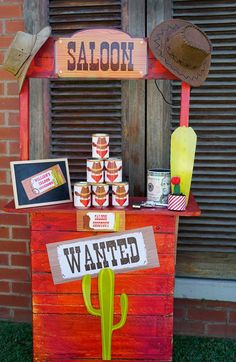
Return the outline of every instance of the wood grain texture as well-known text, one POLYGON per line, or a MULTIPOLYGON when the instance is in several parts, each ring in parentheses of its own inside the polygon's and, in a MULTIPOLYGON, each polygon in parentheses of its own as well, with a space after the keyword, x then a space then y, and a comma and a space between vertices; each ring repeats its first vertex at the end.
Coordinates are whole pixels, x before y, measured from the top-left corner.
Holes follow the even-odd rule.
MULTIPOLYGON (((71 314, 88 315, 87 310, 84 303, 83 294, 34 294, 32 302, 33 308, 33 313, 62 314, 71 314)), ((128 295, 128 302, 129 304, 128 315, 135 315, 139 316, 143 315, 157 315, 162 316, 171 315, 173 312, 172 308, 173 306, 173 295, 166 296, 152 295, 128 295)), ((120 315, 120 295, 115 295, 114 300, 114 315, 120 315)), ((98 295, 94 294, 91 298, 93 306, 99 308, 98 295)))
MULTIPOLYGON (((30 117, 30 131, 29 129, 30 138, 29 153, 30 159, 38 159, 49 158, 49 104, 48 79, 31 79, 30 82, 30 101, 29 109, 30 117)), ((23 0, 24 11, 25 29, 29 34, 36 34, 44 27, 48 25, 48 5, 47 1, 29 0, 23 0)))
POLYGON ((195 251, 195 252, 180 250, 177 254, 177 259, 176 270, 177 276, 184 277, 195 277, 204 278, 223 279, 236 280, 236 253, 232 253, 205 251, 204 253, 201 251, 195 251))
POLYGON ((147 71, 147 43, 144 38, 130 37, 130 35, 117 29, 104 29, 101 28, 97 29, 87 29, 75 33, 70 37, 62 37, 57 40, 55 44, 55 70, 59 77, 64 78, 78 77, 79 78, 132 79, 139 79, 146 75, 147 71), (92 52, 90 47, 91 42, 94 45, 92 52), (129 45, 132 45, 132 52, 129 51, 129 45), (123 53, 123 48, 122 44, 125 45, 125 50, 123 53), (70 46, 72 41, 74 46, 70 46))
MULTIPOLYGON (((53 283, 46 251, 46 243, 69 239, 98 234, 93 232, 63 231, 57 231, 54 224, 54 231, 49 228, 59 214, 52 213, 49 219, 45 214, 34 214, 32 229, 35 223, 45 230, 33 230, 31 238, 33 308, 34 318, 34 361, 81 361, 86 360, 101 361, 101 348, 100 319, 89 315, 85 307, 81 289, 81 281, 71 282, 67 284, 55 285, 53 283)), ((113 335, 112 350, 112 359, 122 361, 122 359, 136 361, 140 360, 164 362, 171 361, 172 351, 173 316, 174 270, 175 257, 174 253, 176 236, 173 229, 176 223, 176 216, 160 216, 163 233, 154 233, 160 261, 160 268, 135 271, 124 274, 116 274, 115 285, 114 316, 116 322, 120 317, 120 295, 123 291, 128 295, 129 307, 128 317, 125 327, 113 335), (165 233, 165 227, 171 232, 173 233, 165 233)), ((146 210, 147 214, 130 214, 130 218, 132 227, 139 225, 142 219, 145 224, 150 222, 149 210, 146 210)), ((91 299, 94 306, 99 308, 97 278, 93 278, 91 299)), ((68 221, 74 213, 65 213, 68 221)), ((151 223, 156 221, 154 216, 151 223)))
MULTIPOLYGON (((101 361, 100 319, 95 317, 88 316, 54 315, 43 314, 39 315, 34 315, 33 322, 35 334, 34 349, 36 361, 50 361, 56 358, 67 359, 82 358, 95 358, 101 361), (41 332, 47 329, 51 331, 45 335, 41 332), (88 330, 91 337, 88 339, 88 330)), ((154 317, 135 317, 129 316, 126 325, 121 329, 114 332, 112 344, 112 360, 118 358, 137 359, 158 358, 167 360, 171 357, 172 341, 171 333, 172 325, 171 317, 162 318, 154 317)))
MULTIPOLYGON (((137 209, 132 209, 132 204, 146 200, 146 198, 140 197, 134 197, 130 198, 130 205, 125 209, 126 215, 141 215, 143 218, 145 215, 150 217, 153 215, 163 215, 171 217, 182 216, 182 217, 199 216, 201 213, 199 207, 194 198, 192 194, 190 194, 189 202, 185 211, 170 211, 166 208, 150 209, 145 208, 137 209)), ((44 214, 47 218, 47 214, 54 213, 56 218, 60 213, 64 213, 75 214, 76 210, 72 202, 61 205, 58 205, 46 207, 37 207, 29 209, 23 209, 19 210, 15 208, 14 200, 12 200, 2 209, 7 212, 20 213, 26 213, 31 214, 31 218, 35 214, 36 219, 38 214, 44 214)), ((48 229, 50 229, 50 225, 48 225, 48 229)), ((109 210, 109 206, 108 208, 105 210, 109 210)), ((95 208, 90 208, 93 210, 95 208)))
MULTIPOLYGON (((170 144, 170 135, 171 107, 164 101, 163 97, 157 88, 155 81, 149 80, 147 83, 147 93, 146 97, 147 101, 147 115, 146 113, 147 121, 147 142, 146 146, 147 152, 147 169, 154 168, 170 168, 169 156, 170 144)), ((153 29, 159 24, 165 20, 171 18, 171 0, 147 0, 147 35, 149 36, 153 29)), ((156 83, 166 99, 170 100, 170 82, 161 80, 156 80, 156 83)))
MULTIPOLYGON (((175 216, 170 216, 168 217, 161 215, 150 214, 146 215, 142 213, 133 213, 129 214, 128 215, 126 211, 125 230, 136 228, 138 224, 140 227, 149 226, 153 226, 154 232, 161 233, 175 233, 175 228, 174 222, 175 216)), ((34 230, 47 230, 64 231, 65 229, 69 231, 77 231, 76 220, 76 213, 71 214, 67 213, 63 213, 57 214, 53 213, 48 213, 46 219, 44 214, 40 212, 36 214, 32 214, 31 218, 33 225, 34 230)))
MULTIPOLYGON (((33 254, 41 252, 46 253, 46 243, 50 243, 78 238, 83 238, 91 236, 92 237, 96 235, 101 235, 93 232, 71 232, 51 230, 48 231, 45 229, 41 231, 32 231, 31 238, 31 253, 33 254)), ((161 234, 155 233, 154 235, 155 237, 157 250, 159 255, 164 254, 173 254, 175 249, 175 237, 171 234, 161 234)))
MULTIPOLYGON (((55 66, 54 53, 54 48, 55 42, 58 38, 54 37, 50 37, 40 49, 34 58, 28 70, 27 75, 28 78, 57 78, 54 67, 55 66)), ((148 59, 148 73, 142 79, 177 79, 176 76, 169 72, 154 56, 150 49, 149 49, 147 53, 148 59)), ((134 33, 131 34, 134 36, 134 33)))
POLYGON ((191 88, 190 85, 184 82, 181 82, 181 99, 180 118, 180 127, 184 127, 182 126, 188 127, 189 125, 189 116, 190 98, 190 92, 191 88))
MULTIPOLYGON (((172 254, 160 254, 159 259, 160 267, 154 268, 156 267, 153 267, 146 269, 146 273, 152 274, 154 272, 158 275, 173 275, 174 273, 174 259, 172 254)), ((32 257, 31 261, 32 267, 35 272, 41 272, 48 273, 51 271, 49 263, 48 256, 46 252, 37 252, 32 255, 32 257)), ((138 269, 135 273, 139 273, 138 269)), ((119 273, 119 271, 115 271, 115 273, 119 273)))
POLYGON ((29 158, 29 83, 28 79, 25 79, 20 93, 20 159, 23 160, 28 160, 29 158))
MULTIPOLYGON (((141 295, 145 294, 154 295, 173 295, 174 287, 174 281, 172 275, 168 276, 160 276, 153 273, 150 274, 131 272, 127 274, 116 274, 115 279, 115 290, 116 294, 126 293, 129 294, 141 295)), ((43 293, 48 294, 60 294, 81 293, 82 290, 81 285, 81 281, 75 281, 68 283, 55 285, 53 282, 52 277, 50 273, 32 273, 32 294, 39 294, 43 293)), ((98 289, 97 278, 94 278, 92 284, 92 293, 97 295, 98 289)))
MULTIPOLYGON (((93 244, 103 242, 115 241, 116 249, 113 254, 106 248, 104 250, 106 257, 97 257, 97 261, 101 261, 106 259, 108 263, 107 267, 111 268, 116 273, 127 273, 138 270, 158 268, 159 266, 159 262, 155 239, 152 227, 146 227, 144 228, 134 229, 130 231, 127 231, 102 235, 98 235, 93 237, 71 239, 53 243, 48 243, 46 246, 52 275, 55 284, 63 283, 81 279, 85 274, 91 274, 87 271, 85 266, 86 262, 80 264, 80 268, 76 269, 72 272, 70 267, 68 271, 68 261, 63 252, 64 248, 75 248, 79 246, 81 251, 80 258, 81 261, 83 257, 81 254, 86 254, 85 246, 89 247, 90 253, 93 249, 93 244), (129 236, 134 238, 134 242, 138 251, 134 251, 134 255, 139 255, 139 260, 133 263, 132 263, 131 258, 133 255, 133 249, 129 247, 128 240, 129 236), (129 263, 124 267, 121 261, 123 258, 123 250, 128 257, 129 263), (118 247, 118 239, 126 239, 126 244, 123 249, 118 247), (112 263, 113 255, 116 260, 118 265, 113 267, 112 263), (58 248, 61 248, 63 254, 59 257, 58 252, 58 248), (144 252, 146 254, 145 259, 143 256, 144 252)), ((102 270, 98 268, 90 276, 95 276, 102 270)), ((96 255, 93 260, 96 266, 96 255)))

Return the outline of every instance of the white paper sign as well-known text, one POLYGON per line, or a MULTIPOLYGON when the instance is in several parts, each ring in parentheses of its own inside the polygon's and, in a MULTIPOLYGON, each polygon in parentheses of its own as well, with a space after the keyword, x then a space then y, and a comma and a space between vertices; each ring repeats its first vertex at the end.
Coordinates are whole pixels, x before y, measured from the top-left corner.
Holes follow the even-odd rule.
POLYGON ((88 238, 78 239, 55 243, 47 244, 47 248, 53 279, 55 284, 67 282, 67 281, 81 279, 85 274, 96 275, 103 268, 109 268, 117 272, 126 272, 137 269, 144 269, 159 266, 159 264, 154 235, 152 226, 144 228, 137 229, 124 232, 109 234, 88 238))
POLYGON ((97 231, 105 229, 108 230, 114 230, 115 222, 115 215, 116 214, 107 212, 100 213, 96 213, 92 212, 94 213, 90 213, 86 214, 88 215, 90 219, 89 223, 89 227, 90 229, 99 230, 97 231))

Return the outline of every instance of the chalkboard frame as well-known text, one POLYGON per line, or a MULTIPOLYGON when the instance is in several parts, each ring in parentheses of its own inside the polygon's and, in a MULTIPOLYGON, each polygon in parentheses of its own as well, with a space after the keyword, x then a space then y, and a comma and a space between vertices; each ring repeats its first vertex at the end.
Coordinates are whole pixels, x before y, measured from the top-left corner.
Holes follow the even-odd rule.
POLYGON ((13 188, 13 193, 15 204, 16 209, 22 208, 37 207, 72 202, 72 195, 68 161, 66 158, 58 158, 54 159, 34 160, 20 161, 16 161, 10 162, 11 175, 13 188), (22 183, 25 180, 56 165, 59 165, 64 178, 64 183, 30 200, 27 195, 22 183))

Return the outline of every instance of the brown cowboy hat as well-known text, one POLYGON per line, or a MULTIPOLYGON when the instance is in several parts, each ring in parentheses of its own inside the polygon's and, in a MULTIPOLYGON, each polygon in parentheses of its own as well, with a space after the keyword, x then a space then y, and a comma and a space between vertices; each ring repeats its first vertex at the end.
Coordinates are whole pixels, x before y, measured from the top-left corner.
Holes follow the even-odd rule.
POLYGON ((149 45, 154 55, 168 70, 179 78, 192 86, 200 86, 205 80, 208 74, 211 60, 211 54, 212 46, 209 39, 205 33, 192 23, 179 19, 173 19, 163 22, 154 28, 149 38, 149 45))
POLYGON ((49 37, 51 33, 51 29, 48 25, 35 35, 34 35, 20 31, 17 32, 15 36, 5 55, 3 66, 6 70, 13 74, 17 79, 20 91, 27 73, 29 67, 35 55, 46 41, 49 37))

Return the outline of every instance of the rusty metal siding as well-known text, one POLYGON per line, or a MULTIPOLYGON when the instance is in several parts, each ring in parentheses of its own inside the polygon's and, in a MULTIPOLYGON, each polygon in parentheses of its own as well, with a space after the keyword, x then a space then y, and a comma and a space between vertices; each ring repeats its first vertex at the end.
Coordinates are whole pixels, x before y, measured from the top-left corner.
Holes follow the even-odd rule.
MULTIPOLYGON (((209 75, 205 83, 200 88, 192 88, 191 94, 190 124, 198 135, 197 149, 193 176, 192 191, 200 205, 203 215, 199 218, 181 220, 179 238, 179 250, 186 251, 231 251, 236 252, 236 137, 236 121, 235 117, 236 107, 236 1, 173 1, 173 14, 175 18, 180 18, 194 23, 207 33, 211 40, 213 45, 212 62, 209 75)), ((175 106, 179 105, 179 86, 172 85, 172 98, 175 106)), ((172 122, 173 130, 179 123, 179 107, 172 109, 172 122)))

